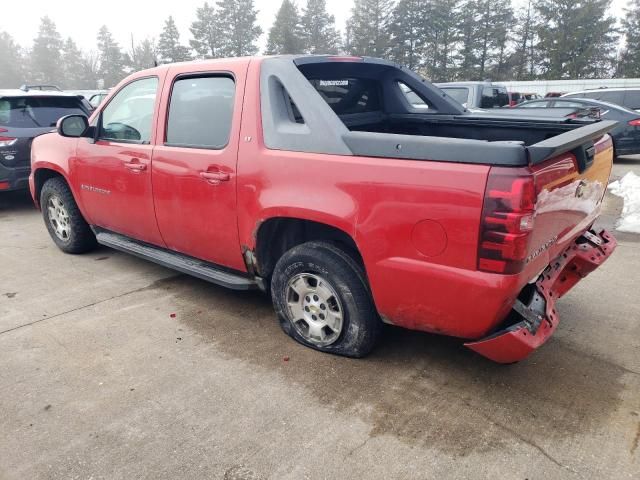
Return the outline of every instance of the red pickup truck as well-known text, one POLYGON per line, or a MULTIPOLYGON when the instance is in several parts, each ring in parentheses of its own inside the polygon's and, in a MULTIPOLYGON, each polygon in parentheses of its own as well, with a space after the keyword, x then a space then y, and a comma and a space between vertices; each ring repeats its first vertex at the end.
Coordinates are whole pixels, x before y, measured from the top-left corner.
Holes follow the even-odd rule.
POLYGON ((56 131, 34 139, 30 190, 54 242, 66 253, 83 253, 100 243, 231 288, 270 290, 283 330, 297 341, 321 351, 356 357, 368 354, 381 334, 383 323, 463 338, 469 348, 499 363, 520 361, 549 338, 559 323, 555 301, 610 256, 617 243, 608 233, 590 230, 600 210, 612 163, 612 142, 606 133, 616 122, 470 113, 445 94, 404 67, 380 59, 307 55, 215 60, 167 65, 133 74, 116 87, 90 118, 74 114, 59 120, 56 131))

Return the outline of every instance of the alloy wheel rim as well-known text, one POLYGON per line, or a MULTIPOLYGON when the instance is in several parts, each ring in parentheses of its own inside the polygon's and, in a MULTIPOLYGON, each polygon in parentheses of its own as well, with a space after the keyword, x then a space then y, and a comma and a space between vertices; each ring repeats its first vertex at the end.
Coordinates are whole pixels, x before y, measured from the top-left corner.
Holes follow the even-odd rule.
POLYGON ((328 281, 319 275, 311 273, 302 273, 294 276, 288 281, 286 289, 286 296, 289 318, 292 324, 300 336, 313 345, 320 347, 327 346, 335 342, 339 337, 343 327, 344 319, 344 311, 336 291, 328 281))
POLYGON ((48 199, 47 206, 49 222, 56 236, 61 240, 65 242, 69 241, 71 232, 70 220, 68 212, 61 198, 57 195, 53 195, 48 199))

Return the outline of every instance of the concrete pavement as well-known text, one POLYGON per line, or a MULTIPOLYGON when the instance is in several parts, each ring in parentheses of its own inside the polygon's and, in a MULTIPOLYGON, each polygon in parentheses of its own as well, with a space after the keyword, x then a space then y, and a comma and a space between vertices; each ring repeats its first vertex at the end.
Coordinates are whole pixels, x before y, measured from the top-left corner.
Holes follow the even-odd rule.
MULTIPOLYGON (((456 340, 388 327, 380 347, 366 359, 354 360, 325 355, 300 346, 280 332, 268 298, 260 294, 232 292, 105 248, 84 256, 67 256, 56 249, 26 195, 2 194, 0 204, 0 479, 72 478, 312 479, 541 479, 640 478, 640 240, 638 235, 619 234, 620 246, 612 258, 558 303, 562 321, 555 336, 528 360, 511 366, 494 365, 467 350, 456 340)), ((621 207, 620 199, 608 196, 602 224, 611 227, 621 207)), ((614 178, 631 169, 640 174, 639 160, 624 160, 615 164, 614 178)))

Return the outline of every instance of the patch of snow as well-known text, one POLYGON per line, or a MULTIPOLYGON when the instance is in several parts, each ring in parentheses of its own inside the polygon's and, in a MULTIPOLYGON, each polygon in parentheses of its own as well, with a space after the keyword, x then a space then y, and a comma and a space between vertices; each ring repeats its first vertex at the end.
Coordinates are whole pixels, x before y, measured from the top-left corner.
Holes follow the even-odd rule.
POLYGON ((619 180, 615 181, 608 185, 608 188, 612 194, 623 198, 624 204, 621 216, 616 226, 616 230, 624 232, 636 233, 640 234, 640 177, 632 172, 629 172, 619 180))

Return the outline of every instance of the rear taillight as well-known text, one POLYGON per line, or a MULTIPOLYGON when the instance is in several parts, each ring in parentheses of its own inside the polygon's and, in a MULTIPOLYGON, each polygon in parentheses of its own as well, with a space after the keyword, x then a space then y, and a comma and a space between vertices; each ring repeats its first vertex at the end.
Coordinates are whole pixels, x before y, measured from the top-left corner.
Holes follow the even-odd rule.
POLYGON ((9 137, 2 135, 3 133, 8 131, 7 129, 1 128, 0 129, 0 147, 5 147, 13 145, 17 140, 17 139, 13 137, 9 137))
POLYGON ((482 215, 478 254, 478 269, 484 271, 507 274, 519 273, 523 269, 528 253, 531 233, 533 229, 535 215, 536 191, 534 177, 523 170, 517 170, 506 168, 491 168, 486 187, 482 215))
POLYGON ((640 119, 635 119, 628 122, 628 125, 636 127, 640 126, 640 119))

